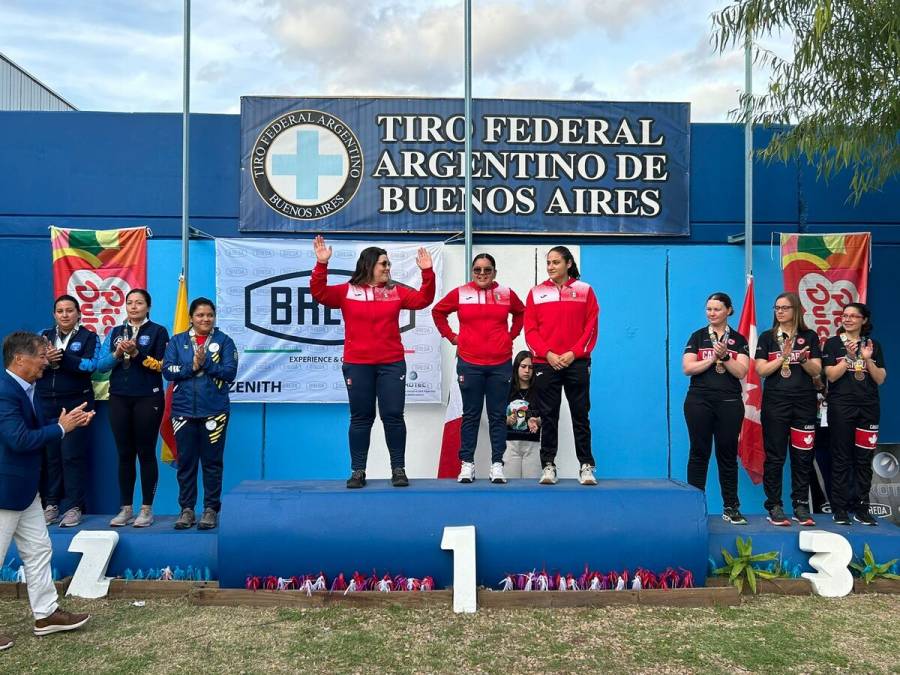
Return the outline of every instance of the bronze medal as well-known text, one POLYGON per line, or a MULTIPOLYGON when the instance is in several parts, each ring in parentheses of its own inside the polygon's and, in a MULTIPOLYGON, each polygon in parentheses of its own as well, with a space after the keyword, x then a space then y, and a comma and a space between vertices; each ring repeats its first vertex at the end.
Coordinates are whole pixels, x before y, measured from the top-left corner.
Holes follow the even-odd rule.
POLYGON ((781 368, 781 372, 780 370, 781 377, 787 379, 791 377, 792 373, 789 362, 785 361, 781 368))
POLYGON ((715 366, 715 370, 717 374, 722 374, 726 373, 726 368, 723 362, 719 360, 718 359, 715 366))
POLYGON ((865 364, 863 359, 858 359, 854 361, 854 378, 859 381, 863 381, 865 378, 865 364))

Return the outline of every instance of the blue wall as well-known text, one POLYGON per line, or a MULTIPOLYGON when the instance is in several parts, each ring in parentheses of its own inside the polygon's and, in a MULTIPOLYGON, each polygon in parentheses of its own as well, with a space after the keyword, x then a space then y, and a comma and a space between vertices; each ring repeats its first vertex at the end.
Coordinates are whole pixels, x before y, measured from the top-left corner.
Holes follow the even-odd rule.
MULTIPOLYGON (((703 302, 711 290, 725 290, 739 306, 743 297, 743 249, 725 244, 726 236, 743 231, 743 130, 731 125, 693 124, 691 134, 691 236, 687 239, 613 239, 565 238, 581 245, 583 277, 595 287, 601 304, 601 333, 592 380, 594 445, 601 477, 685 477, 687 438, 681 407, 688 382, 680 370, 682 346, 688 334, 704 323, 703 302)), ((6 291, 8 310, 0 321, 2 334, 17 328, 36 329, 50 324, 51 282, 48 226, 108 228, 144 225, 154 230, 147 257, 154 318, 167 323, 171 318, 180 263, 181 124, 179 115, 155 114, 0 112, 0 253, 0 283, 6 291)), ((768 244, 772 231, 873 231, 875 244, 869 291, 878 337, 884 342, 890 371, 900 326, 894 300, 900 266, 900 187, 897 180, 854 206, 846 203, 846 176, 826 185, 815 180, 815 171, 800 162, 754 166, 755 260, 758 318, 762 328, 769 322, 771 301, 781 288, 781 273, 768 244)), ((226 449, 225 490, 245 479, 343 478, 348 464, 344 439, 347 411, 344 405, 236 404, 226 449)), ((196 115, 192 117, 191 223, 212 236, 240 237, 237 228, 240 164, 238 115, 196 115)), ((89 507, 97 513, 116 510, 115 453, 103 410, 94 427, 93 470, 95 486, 89 507)), ((214 245, 206 238, 191 244, 190 294, 215 296, 214 245)), ((900 404, 900 386, 895 375, 882 387, 883 440, 900 441, 900 422, 893 413, 900 404)), ((176 511, 175 471, 162 467, 156 508, 163 513, 176 511)), ((762 493, 741 474, 741 496, 748 512, 761 512, 762 493)), ((708 498, 711 512, 721 507, 715 488, 708 498)), ((491 238, 498 243, 523 243, 524 238, 491 238)), ((765 142, 766 132, 757 131, 757 144, 765 142)), ((709 485, 717 485, 713 466, 709 485)))

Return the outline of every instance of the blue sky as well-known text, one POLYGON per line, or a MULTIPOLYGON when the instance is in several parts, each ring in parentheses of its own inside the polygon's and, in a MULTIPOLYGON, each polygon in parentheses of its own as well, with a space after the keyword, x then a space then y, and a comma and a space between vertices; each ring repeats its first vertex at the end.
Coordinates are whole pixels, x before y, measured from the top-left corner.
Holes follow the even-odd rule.
MULTIPOLYGON (((462 0, 193 0, 192 17, 191 109, 196 112, 236 113, 241 95, 351 95, 463 96, 462 0)), ((690 101, 693 121, 726 121, 737 103, 744 82, 742 49, 719 56, 710 48, 710 15, 731 0, 473 0, 474 95, 478 97, 690 101)), ((114 111, 179 111, 182 104, 182 0, 0 0, 0 50, 80 109, 114 111)), ((754 87, 762 89, 767 74, 756 69, 754 87)), ((786 40, 769 41, 769 46, 783 54, 786 40)))

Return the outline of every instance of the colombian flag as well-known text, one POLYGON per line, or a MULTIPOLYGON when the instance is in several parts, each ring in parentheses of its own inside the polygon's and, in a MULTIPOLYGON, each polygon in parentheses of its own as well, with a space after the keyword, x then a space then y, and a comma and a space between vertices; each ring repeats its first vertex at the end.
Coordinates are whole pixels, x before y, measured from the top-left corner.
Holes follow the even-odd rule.
MULTIPOLYGON (((174 384, 169 382, 166 390, 164 414, 160 427, 160 434, 163 441, 161 451, 161 460, 171 466, 175 466, 177 462, 177 447, 171 420, 171 414, 172 396, 174 384)), ((172 328, 172 335, 184 332, 188 330, 190 323, 188 311, 187 291, 185 278, 181 276, 179 281, 176 304, 172 328)))

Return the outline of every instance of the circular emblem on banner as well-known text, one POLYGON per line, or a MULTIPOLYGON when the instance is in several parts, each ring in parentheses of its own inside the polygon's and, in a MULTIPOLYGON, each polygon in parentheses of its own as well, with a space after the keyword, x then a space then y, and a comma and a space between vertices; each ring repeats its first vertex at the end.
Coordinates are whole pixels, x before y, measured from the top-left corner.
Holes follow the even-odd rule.
POLYGON ((211 431, 215 430, 217 425, 215 421, 211 419, 206 421, 205 426, 207 430, 211 431))
POLYGON ((353 199, 361 183, 364 167, 362 150, 357 137, 351 128, 340 119, 328 113, 314 110, 298 110, 283 114, 265 125, 252 148, 250 159, 251 179, 257 192, 269 207, 285 217, 300 220, 317 220, 338 212, 353 199))

